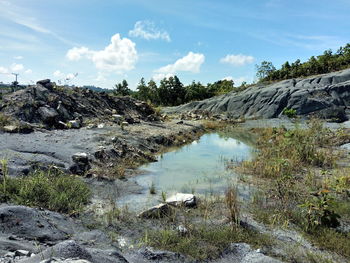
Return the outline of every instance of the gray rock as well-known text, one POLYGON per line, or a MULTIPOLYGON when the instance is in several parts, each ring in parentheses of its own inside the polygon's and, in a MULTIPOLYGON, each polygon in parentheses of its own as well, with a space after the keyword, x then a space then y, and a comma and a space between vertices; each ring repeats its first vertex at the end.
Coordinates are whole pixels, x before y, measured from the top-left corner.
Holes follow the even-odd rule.
POLYGON ((161 204, 154 206, 142 212, 138 215, 138 217, 143 218, 159 218, 171 215, 173 212, 173 211, 172 207, 168 204, 161 204))
POLYGON ((216 114, 227 114, 234 118, 238 118, 242 117, 249 118, 255 117, 266 118, 275 118, 281 116, 284 108, 288 108, 295 109, 298 115, 317 115, 323 118, 336 121, 342 121, 347 120, 344 109, 350 106, 350 68, 342 71, 311 77, 304 79, 293 79, 281 81, 270 85, 265 86, 260 84, 250 87, 243 91, 239 92, 233 92, 201 101, 193 102, 184 105, 164 109, 164 113, 180 113, 198 111, 206 111, 216 114))
POLYGON ((52 262, 50 261, 42 261, 45 260, 51 260, 54 258, 59 261, 51 261, 54 262, 70 262, 81 263, 85 262, 98 263, 127 263, 126 259, 122 256, 120 252, 116 250, 105 250, 86 248, 75 241, 70 240, 59 243, 54 246, 43 251, 37 255, 33 257, 22 260, 21 263, 36 263, 41 261, 46 262, 52 262))
POLYGON ((3 234, 14 235, 29 240, 36 240, 39 242, 53 242, 66 239, 74 233, 74 224, 71 219, 64 216, 58 213, 21 206, 6 206, 4 207, 0 207, 0 233, 3 234))
POLYGON ((56 119, 59 115, 56 110, 50 107, 46 106, 38 108, 38 113, 40 116, 43 123, 47 124, 52 125, 55 123, 56 123, 56 119))

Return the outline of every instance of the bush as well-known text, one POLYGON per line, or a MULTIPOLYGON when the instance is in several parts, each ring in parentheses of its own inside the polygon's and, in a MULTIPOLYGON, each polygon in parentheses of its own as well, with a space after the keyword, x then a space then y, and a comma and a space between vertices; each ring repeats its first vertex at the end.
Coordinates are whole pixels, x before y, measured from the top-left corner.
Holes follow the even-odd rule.
MULTIPOLYGON (((59 171, 51 169, 47 171, 42 171, 38 170, 26 177, 12 178, 8 177, 5 173, 1 179, 0 184, 0 202, 9 202, 21 205, 43 208, 63 213, 72 214, 79 213, 90 200, 91 192, 87 185, 78 178, 68 175, 66 175, 59 171)), ((2 171, 6 171, 4 163, 2 171)))
POLYGON ((297 113, 295 109, 284 108, 282 112, 282 114, 290 118, 294 118, 296 117, 296 113, 297 113))

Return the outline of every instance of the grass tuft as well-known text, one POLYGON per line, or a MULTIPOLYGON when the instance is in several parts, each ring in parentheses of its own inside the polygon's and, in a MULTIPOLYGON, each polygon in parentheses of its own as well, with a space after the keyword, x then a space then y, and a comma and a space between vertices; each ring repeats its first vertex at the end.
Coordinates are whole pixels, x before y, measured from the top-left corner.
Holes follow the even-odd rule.
MULTIPOLYGON (((0 180, 0 202, 8 202, 33 207, 37 207, 68 214, 74 214, 79 213, 90 200, 91 192, 87 185, 78 178, 68 175, 66 175, 59 171, 51 169, 52 170, 44 171, 38 170, 29 175, 24 177, 12 178, 4 174, 0 180)), ((7 170, 3 166, 2 171, 7 170)))

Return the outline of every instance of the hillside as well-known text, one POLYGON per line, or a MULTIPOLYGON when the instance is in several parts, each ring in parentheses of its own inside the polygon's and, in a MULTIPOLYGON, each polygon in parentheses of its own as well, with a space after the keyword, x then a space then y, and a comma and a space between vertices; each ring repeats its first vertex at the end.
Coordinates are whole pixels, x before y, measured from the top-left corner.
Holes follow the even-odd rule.
POLYGON ((196 111, 207 111, 217 114, 225 114, 234 118, 238 118, 242 117, 249 118, 275 118, 282 115, 282 111, 286 108, 296 110, 296 114, 304 116, 309 115, 315 115, 319 117, 332 120, 343 121, 347 120, 346 111, 350 103, 350 69, 306 78, 290 79, 267 85, 260 84, 250 87, 243 91, 239 92, 233 92, 201 101, 192 102, 181 106, 168 108, 164 110, 167 113, 182 113, 196 111))

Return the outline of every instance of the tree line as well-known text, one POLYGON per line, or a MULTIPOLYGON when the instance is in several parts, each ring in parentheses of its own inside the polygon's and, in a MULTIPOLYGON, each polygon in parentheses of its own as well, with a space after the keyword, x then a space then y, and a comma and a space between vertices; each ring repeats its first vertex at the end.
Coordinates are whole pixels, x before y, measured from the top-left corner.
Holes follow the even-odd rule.
POLYGON ((301 63, 300 59, 297 59, 295 62, 291 63, 287 61, 282 65, 280 69, 276 69, 272 63, 273 62, 264 61, 259 65, 256 66, 256 74, 259 81, 271 81, 282 80, 292 78, 305 77, 318 74, 322 74, 340 70, 350 67, 350 42, 343 47, 340 47, 337 51, 333 53, 330 49, 325 51, 322 55, 310 57, 308 61, 301 63))
POLYGON ((159 86, 152 78, 147 84, 144 78, 141 79, 135 91, 130 89, 126 80, 124 80, 120 83, 116 84, 114 88, 114 94, 118 96, 131 96, 140 100, 146 101, 158 106, 175 106, 192 101, 207 99, 208 98, 233 91, 238 91, 246 89, 247 85, 244 81, 239 87, 235 87, 233 80, 220 80, 211 84, 204 85, 199 82, 194 81, 190 84, 185 86, 176 75, 172 77, 161 79, 159 86))

